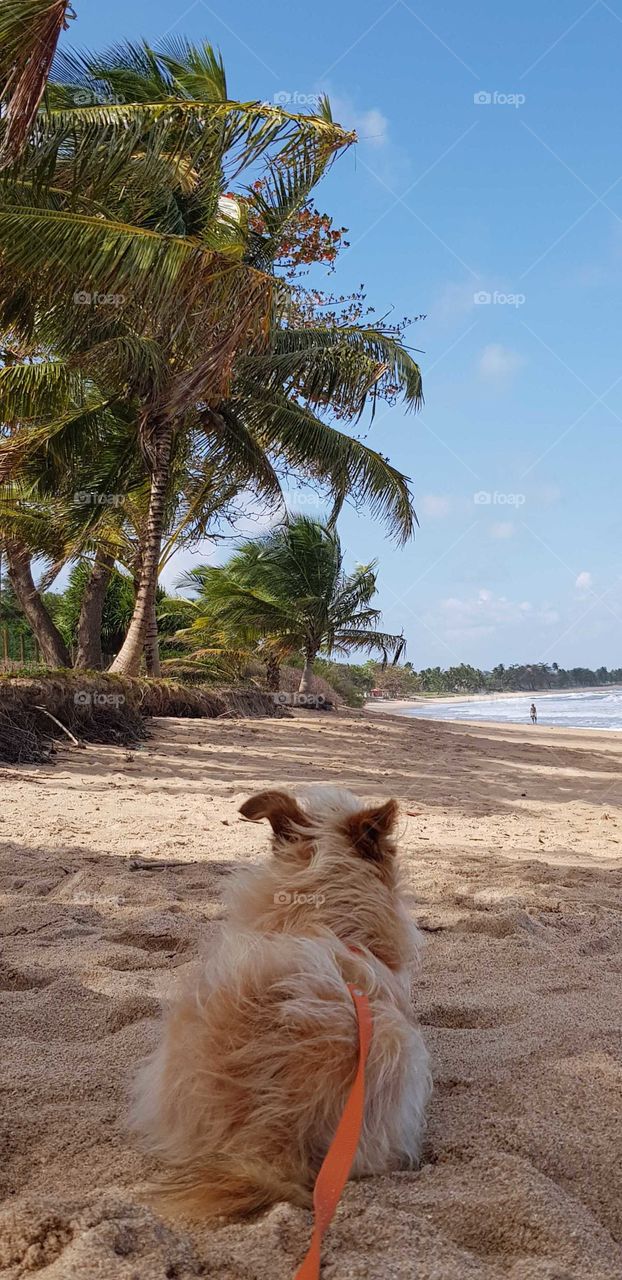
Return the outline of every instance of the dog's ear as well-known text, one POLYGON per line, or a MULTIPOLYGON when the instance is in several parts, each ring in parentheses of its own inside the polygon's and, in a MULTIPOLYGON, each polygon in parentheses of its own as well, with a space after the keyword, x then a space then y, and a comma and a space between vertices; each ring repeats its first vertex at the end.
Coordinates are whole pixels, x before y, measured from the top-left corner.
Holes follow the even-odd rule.
POLYGON ((298 805, 294 797, 287 793, 276 790, 268 790, 256 794, 243 803, 239 810, 243 817, 252 821, 258 821, 267 817, 276 837, 290 840, 300 838, 300 833, 294 829, 301 827, 308 828, 311 824, 308 817, 298 805))
POLYGON ((394 798, 380 806, 364 809, 350 815, 346 824, 347 834, 357 854, 365 860, 381 865, 388 856, 392 858, 395 849, 390 839, 398 818, 399 806, 394 798))

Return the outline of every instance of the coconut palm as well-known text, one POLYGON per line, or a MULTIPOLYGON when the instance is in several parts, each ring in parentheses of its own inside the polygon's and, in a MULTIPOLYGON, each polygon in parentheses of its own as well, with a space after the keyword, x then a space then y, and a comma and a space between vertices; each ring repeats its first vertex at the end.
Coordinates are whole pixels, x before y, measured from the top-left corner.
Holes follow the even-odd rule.
POLYGON ((351 139, 326 116, 297 117, 276 108, 229 102, 223 66, 210 49, 178 44, 157 55, 145 46, 127 46, 99 62, 65 57, 58 60, 63 79, 49 88, 52 109, 40 113, 23 156, 5 174, 0 211, 0 253, 3 269, 0 303, 5 332, 26 342, 33 337, 95 383, 88 401, 61 427, 83 428, 118 399, 134 402, 142 448, 151 476, 151 494, 136 610, 116 667, 133 671, 138 665, 153 609, 174 438, 189 414, 204 416, 205 434, 234 452, 253 449, 262 486, 274 489, 275 479, 259 448, 209 411, 227 395, 235 355, 264 346, 272 309, 271 276, 244 261, 246 230, 224 194, 233 176, 261 162, 293 170, 297 183, 314 185, 336 151, 351 139))
POLYGON ((345 573, 339 537, 335 529, 304 516, 293 516, 290 521, 258 539, 246 541, 223 568, 199 567, 186 574, 179 584, 198 593, 195 605, 198 616, 185 634, 189 640, 202 638, 215 625, 242 646, 262 641, 281 661, 295 653, 303 653, 304 663, 299 692, 309 692, 314 661, 319 652, 345 654, 355 650, 397 655, 403 651, 403 637, 378 631, 381 613, 370 604, 376 592, 376 562, 345 573))
POLYGON ((132 415, 151 484, 135 612, 115 669, 136 670, 144 645, 157 672, 155 594, 176 449, 188 433, 230 470, 243 468, 263 495, 278 495, 277 465, 293 467, 327 483, 337 509, 346 494, 365 499, 404 538, 412 531, 414 515, 407 480, 379 454, 321 420, 315 410, 337 405, 342 415, 356 416, 388 370, 414 408, 422 398, 419 367, 396 339, 373 329, 296 326, 286 287, 273 276, 274 262, 294 211, 305 201, 333 155, 351 139, 331 121, 327 107, 319 117, 295 117, 276 109, 229 102, 222 63, 208 46, 198 49, 180 42, 157 54, 145 46, 126 46, 99 60, 61 57, 58 78, 48 93, 54 108, 38 117, 32 145, 4 181, 4 207, 0 209, 0 252, 5 270, 0 295, 5 344, 26 344, 27 360, 1 373, 0 406, 5 423, 22 425, 8 443, 4 461, 14 467, 24 453, 53 448, 69 457, 106 432, 119 407, 132 415), (232 175, 256 165, 264 157, 268 175, 259 192, 253 183, 239 198, 224 193, 232 175), (264 233, 254 230, 253 211, 260 211, 264 233))
MULTIPOLYGON (((68 652, 57 635, 53 662, 49 639, 59 618, 47 616, 44 591, 64 565, 73 563, 71 605, 76 615, 71 628, 64 626, 65 634, 71 629, 76 643, 75 666, 94 670, 102 666, 102 624, 104 603, 116 562, 126 573, 132 604, 120 643, 111 649, 111 640, 120 630, 107 627, 106 652, 119 648, 133 611, 133 594, 138 588, 143 541, 149 502, 149 486, 137 447, 135 425, 118 419, 101 440, 86 438, 78 455, 66 457, 51 449, 27 453, 19 470, 19 479, 0 486, 0 548, 4 548, 24 614, 28 615, 47 660, 55 666, 68 665, 68 652), (32 580, 34 559, 44 568, 39 589, 32 580)), ((201 537, 217 513, 222 517, 247 475, 230 471, 225 475, 216 462, 208 463, 204 457, 188 457, 178 451, 172 477, 172 504, 167 516, 168 537, 159 563, 163 569, 175 548, 201 537)), ((149 653, 145 652, 148 674, 154 674, 149 653)))
POLYGON ((48 584, 56 575, 51 566, 59 565, 64 561, 65 539, 60 503, 41 503, 36 492, 20 483, 12 482, 0 486, 0 550, 5 557, 10 585, 24 617, 38 641, 45 663, 56 668, 70 665, 69 651, 45 604, 41 587, 35 584, 32 562, 35 555, 47 567, 48 584))
MULTIPOLYGON (((277 382, 273 370, 283 359, 278 332, 271 341, 272 359, 267 356, 258 368, 244 360, 228 399, 209 413, 212 421, 222 420, 219 443, 206 433, 204 419, 188 419, 185 429, 177 431, 172 452, 165 521, 166 537, 159 560, 159 571, 181 544, 191 545, 207 534, 212 520, 244 489, 256 487, 258 474, 269 464, 274 470, 275 483, 271 496, 277 499, 276 473, 292 470, 324 488, 336 507, 340 494, 362 501, 383 518, 401 539, 412 531, 414 515, 407 479, 381 455, 332 425, 328 425, 277 382), (241 443, 233 455, 226 442, 226 433, 241 443)), ((135 531, 139 545, 145 535, 149 496, 136 422, 123 406, 110 404, 97 412, 80 412, 96 396, 92 380, 82 379, 61 360, 13 364, 0 371, 0 412, 9 429, 4 444, 0 444, 0 462, 10 460, 13 474, 24 473, 33 484, 38 477, 56 507, 63 494, 70 508, 75 494, 102 495, 134 492, 135 531), (34 430, 47 410, 53 411, 50 427, 34 430), (78 440, 75 431, 76 419, 82 429, 78 440)), ((93 566, 94 579, 79 650, 79 665, 98 665, 99 639, 94 634, 89 642, 89 627, 96 628, 110 567, 110 547, 106 545, 93 566)), ((78 534, 75 516, 97 550, 97 534, 116 514, 94 506, 73 510, 74 540, 78 534)), ((312 378, 314 354, 323 350, 317 331, 308 335, 303 354, 293 352, 300 385, 306 368, 312 378)), ((146 637, 145 648, 148 670, 157 675, 157 637, 154 624, 146 637)), ((351 328, 331 337, 335 350, 351 341, 359 359, 358 334, 351 328)), ((361 353, 360 361, 369 380, 369 354, 361 353)), ((343 400, 345 385, 336 382, 335 397, 343 400)), ((361 392, 351 375, 353 404, 361 392)))

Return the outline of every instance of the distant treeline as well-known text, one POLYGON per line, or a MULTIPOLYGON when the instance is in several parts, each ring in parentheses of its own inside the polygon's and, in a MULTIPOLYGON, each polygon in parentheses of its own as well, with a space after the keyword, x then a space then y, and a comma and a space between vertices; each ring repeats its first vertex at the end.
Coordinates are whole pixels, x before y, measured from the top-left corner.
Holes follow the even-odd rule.
MULTIPOLYGON (((532 693, 537 691, 622 684, 622 669, 575 667, 567 670, 554 663, 499 665, 486 672, 467 664, 446 668, 430 667, 417 671, 411 662, 393 666, 369 659, 360 665, 334 661, 318 656, 314 664, 314 672, 325 680, 348 705, 360 707, 375 689, 387 697, 407 698, 428 694, 471 694, 509 691, 532 693)), ((0 593, 0 667, 36 663, 39 658, 38 646, 9 585, 5 582, 0 593)), ((132 614, 133 594, 131 580, 115 572, 107 590, 102 622, 102 637, 104 652, 111 655, 118 651, 132 614)), ((74 647, 82 590, 88 576, 85 565, 74 569, 68 586, 63 593, 46 592, 43 598, 51 615, 70 649, 74 647)), ((164 656, 182 658, 186 651, 176 646, 175 633, 187 623, 188 601, 168 596, 161 589, 158 594, 158 624, 164 656)), ((198 683, 217 678, 206 663, 203 672, 195 662, 193 669, 198 683)), ((302 657, 294 655, 289 660, 292 667, 302 667, 302 657)))
POLYGON ((488 671, 482 671, 466 663, 443 670, 438 666, 416 671, 410 661, 403 665, 382 667, 380 663, 369 661, 359 665, 346 664, 319 660, 316 668, 351 705, 359 704, 376 689, 389 697, 406 698, 423 694, 468 694, 523 691, 531 693, 536 691, 622 684, 622 668, 610 670, 603 666, 595 670, 582 667, 565 669, 554 663, 513 664, 507 667, 501 664, 488 671))

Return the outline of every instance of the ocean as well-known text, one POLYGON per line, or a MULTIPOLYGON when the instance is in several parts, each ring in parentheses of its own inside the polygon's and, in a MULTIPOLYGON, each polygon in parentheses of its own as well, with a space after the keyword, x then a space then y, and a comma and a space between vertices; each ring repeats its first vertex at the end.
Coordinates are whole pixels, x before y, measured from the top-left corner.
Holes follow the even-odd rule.
POLYGON ((476 699, 472 701, 448 701, 414 705, 399 711, 404 715, 442 720, 471 721, 486 721, 498 723, 530 723, 529 711, 532 701, 536 703, 539 725, 608 730, 622 730, 622 687, 587 691, 570 690, 562 692, 548 693, 538 692, 531 694, 476 699))

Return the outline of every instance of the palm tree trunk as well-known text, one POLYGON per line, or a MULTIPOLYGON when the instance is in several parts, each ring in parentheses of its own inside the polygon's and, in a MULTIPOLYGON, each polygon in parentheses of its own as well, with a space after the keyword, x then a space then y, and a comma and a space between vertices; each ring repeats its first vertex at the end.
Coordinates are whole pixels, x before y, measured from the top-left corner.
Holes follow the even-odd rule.
POLYGON ((6 553, 11 584, 25 616, 39 644, 44 662, 54 668, 71 667, 69 651, 61 635, 50 616, 32 577, 30 556, 26 548, 16 541, 10 540, 6 544, 6 553))
POLYGON ((102 643, 101 633, 104 602, 113 567, 113 557, 102 550, 98 549, 90 576, 82 600, 77 631, 77 654, 75 664, 77 669, 101 670, 103 666, 102 643))
POLYGON ((313 666, 317 651, 305 651, 305 661, 302 673, 298 693, 305 694, 311 692, 311 688, 313 672, 313 666))
MULTIPOLYGON (((110 668, 111 672, 135 676, 138 672, 148 630, 152 631, 155 621, 155 602, 159 571, 159 564, 164 526, 172 441, 172 426, 167 423, 159 427, 151 478, 150 498, 146 533, 143 550, 139 585, 132 619, 123 646, 110 668)), ((154 639, 150 636, 151 646, 154 639)))
POLYGON ((148 676, 159 678, 161 674, 161 669, 159 651, 157 620, 154 600, 147 625, 145 639, 144 652, 146 672, 148 676))
POLYGON ((275 656, 271 655, 266 661, 266 687, 269 692, 279 692, 280 688, 280 664, 275 656))

